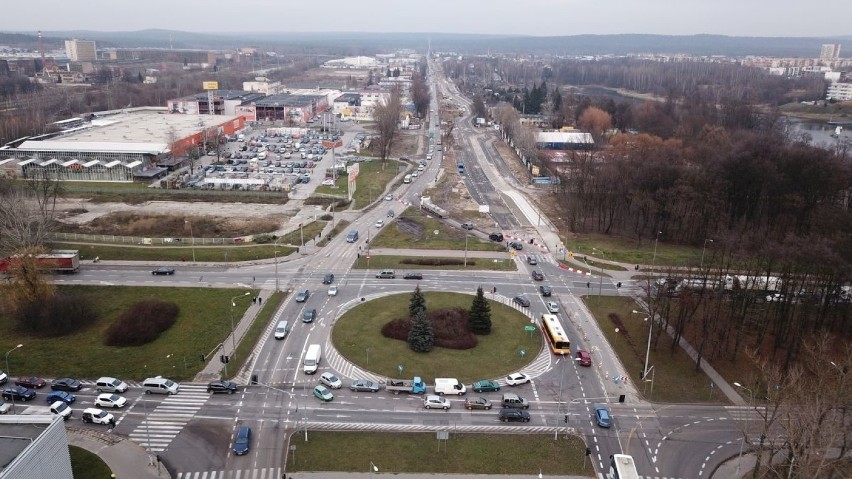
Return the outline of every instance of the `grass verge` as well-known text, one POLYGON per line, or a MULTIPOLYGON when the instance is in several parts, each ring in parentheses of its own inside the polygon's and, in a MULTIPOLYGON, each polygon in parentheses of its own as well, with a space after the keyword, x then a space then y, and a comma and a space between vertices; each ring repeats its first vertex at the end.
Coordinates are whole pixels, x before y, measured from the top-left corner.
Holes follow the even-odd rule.
POLYGON ((477 237, 468 235, 466 241, 466 232, 446 225, 437 219, 425 216, 419 209, 409 208, 394 221, 379 231, 371 241, 371 247, 376 248, 384 248, 405 249, 409 248, 424 249, 436 249, 482 251, 505 251, 505 244, 481 240, 477 237))
MULTIPOLYGON (((288 455, 287 471, 331 471, 362 472, 369 468, 371 459, 382 474, 409 473, 457 474, 475 472, 479 474, 529 474, 537 469, 547 476, 575 475, 593 477, 594 473, 590 463, 584 459, 586 445, 582 439, 575 437, 554 441, 552 435, 519 434, 515 435, 452 434, 445 447, 439 447, 433 433, 398 433, 394 434, 349 432, 309 432, 309 442, 305 442, 303 434, 293 434, 289 443, 297 449, 288 455)), ((496 414, 485 412, 494 416, 496 424, 496 414)))
POLYGON ((276 292, 269 297, 260 312, 254 319, 251 325, 237 346, 235 362, 229 362, 229 371, 232 376, 244 367, 252 350, 286 296, 284 292, 276 292))
MULTIPOLYGON (((382 255, 371 255, 369 260, 363 255, 355 261, 354 269, 384 269, 382 268, 401 270, 483 270, 506 271, 517 271, 515 262, 507 258, 492 259, 490 258, 468 258, 467 266, 461 265, 447 265, 437 266, 402 263, 405 260, 412 258, 408 256, 382 255)), ((428 257, 439 259, 442 257, 428 257)), ((455 260, 460 258, 451 258, 455 260)))
POLYGON ((237 191, 212 190, 172 189, 149 188, 147 184, 137 183, 76 182, 63 182, 64 198, 85 198, 95 202, 120 202, 132 204, 137 204, 150 201, 175 201, 184 202, 189 201, 206 202, 241 203, 285 204, 288 200, 287 194, 282 192, 237 191))
MULTIPOLYGON (((153 261, 189 262, 193 260, 193 248, 195 261, 200 262, 236 262, 270 258, 274 258, 276 249, 274 245, 261 245, 222 247, 191 246, 183 247, 131 246, 116 246, 100 244, 74 243, 50 243, 49 247, 53 249, 63 249, 80 250, 81 259, 92 259, 96 257, 102 260, 153 261)), ((286 256, 296 251, 295 247, 278 245, 279 256, 286 256)))
MULTIPOLYGON (((645 319, 648 315, 631 313, 639 306, 634 300, 625 297, 605 296, 584 296, 583 300, 596 319, 600 328, 610 345, 628 370, 624 371, 634 383, 641 395, 645 389, 645 398, 657 402, 680 403, 728 403, 727 399, 712 388, 710 379, 700 370, 696 371, 696 364, 679 346, 672 349, 673 339, 666 333, 661 334, 656 344, 652 341, 648 365, 655 371, 650 376, 654 378, 653 393, 651 391, 651 383, 643 383, 640 378, 640 372, 644 366, 644 360, 647 348, 648 324, 645 319)), ((655 326, 655 338, 658 331, 655 326)))
POLYGON ((102 459, 98 455, 80 447, 69 445, 69 449, 72 469, 72 476, 76 479, 98 479, 109 478, 112 471, 102 459))
POLYGON ((278 245, 291 245, 298 246, 305 242, 307 242, 319 235, 325 226, 326 222, 321 220, 305 223, 301 229, 297 229, 279 237, 277 241, 278 245))
POLYGON ((321 239, 321 241, 316 245, 319 247, 324 247, 334 238, 341 232, 346 230, 350 222, 346 220, 338 220, 334 226, 327 236, 321 239))
MULTIPOLYGON (((693 267, 699 266, 703 248, 694 246, 669 244, 662 241, 657 242, 656 260, 654 256, 654 237, 640 242, 635 240, 604 235, 585 235, 574 238, 568 238, 567 243, 569 250, 573 252, 575 258, 585 255, 597 257, 601 259, 631 264, 658 265, 693 267), (603 250, 603 254, 592 249, 603 250)), ((705 256, 705 266, 712 264, 712 245, 708 244, 705 256)), ((604 269, 614 269, 604 263, 604 269)))
MULTIPOLYGON (((396 160, 388 160, 385 165, 379 160, 360 162, 360 170, 357 182, 357 187, 353 197, 351 209, 362 209, 383 196, 388 183, 397 175, 400 162, 396 160)), ((348 176, 343 175, 337 178, 335 186, 322 185, 316 188, 315 194, 346 195, 348 176)))
MULTIPOLYGON (((230 298, 249 291, 256 295, 257 290, 156 287, 152 288, 105 286, 62 286, 58 289, 67 294, 89 296, 93 306, 100 314, 101 319, 85 330, 59 338, 30 336, 17 331, 12 317, 0 311, 0 349, 7 351, 19 343, 25 345, 10 357, 10 366, 16 375, 33 375, 56 377, 96 378, 100 376, 110 376, 133 380, 141 380, 149 376, 162 375, 178 381, 193 378, 203 366, 198 355, 210 353, 229 333, 232 310, 230 298), (103 345, 103 334, 122 312, 135 302, 150 298, 176 303, 181 308, 176 323, 155 341, 139 347, 112 347, 103 345)), ((241 317, 251 302, 237 299, 233 313, 235 318, 241 317)))
MULTIPOLYGON (((521 368, 535 358, 542 346, 542 336, 538 332, 531 334, 524 331, 524 326, 529 324, 528 318, 512 308, 489 300, 491 309, 492 331, 490 335, 478 337, 479 341, 477 347, 467 350, 454 350, 438 348, 427 354, 422 354, 411 351, 406 342, 385 338, 381 333, 382 326, 395 318, 407 316, 410 294, 398 294, 366 302, 347 312, 336 321, 332 334, 334 345, 347 359, 370 371, 393 377, 399 376, 398 365, 403 365, 402 377, 422 376, 427 382, 437 377, 455 377, 464 382, 498 377, 521 368), (519 353, 522 348, 527 352, 523 359, 519 353)), ((453 307, 470 308, 474 296, 460 293, 447 293, 425 292, 426 304, 429 310, 453 307)))

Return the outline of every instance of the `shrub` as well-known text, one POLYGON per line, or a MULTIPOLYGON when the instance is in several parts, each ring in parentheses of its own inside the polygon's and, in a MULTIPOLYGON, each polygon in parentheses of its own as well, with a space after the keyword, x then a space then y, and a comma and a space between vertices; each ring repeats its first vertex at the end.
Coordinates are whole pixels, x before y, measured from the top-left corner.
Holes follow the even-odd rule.
POLYGON ((159 335, 173 325, 179 312, 179 307, 174 303, 165 302, 153 299, 148 299, 133 304, 128 310, 124 311, 114 323, 110 326, 106 332, 105 344, 109 346, 138 346, 146 344, 157 339, 159 335))
MULTIPOLYGON (((449 308, 427 312, 427 318, 431 324, 434 337, 434 346, 450 349, 470 349, 476 346, 478 341, 475 335, 467 330, 468 312, 461 308, 449 308)), ((382 327, 381 332, 384 337, 404 341, 408 341, 413 322, 411 318, 397 318, 387 323, 382 327)))
POLYGON ((96 322, 99 318, 97 310, 92 307, 90 299, 86 296, 74 296, 63 294, 57 294, 47 300, 29 303, 20 310, 17 317, 19 327, 28 332, 40 336, 51 337, 62 336, 79 331, 96 322))
MULTIPOLYGON (((463 259, 455 258, 417 257, 419 258, 406 258, 400 261, 403 264, 411 264, 429 266, 461 266, 465 264, 463 259)), ((475 266, 475 261, 468 259, 466 264, 469 266, 475 266)))
POLYGON ((278 238, 274 235, 268 234, 258 234, 252 236, 252 242, 258 244, 266 244, 274 242, 278 238))

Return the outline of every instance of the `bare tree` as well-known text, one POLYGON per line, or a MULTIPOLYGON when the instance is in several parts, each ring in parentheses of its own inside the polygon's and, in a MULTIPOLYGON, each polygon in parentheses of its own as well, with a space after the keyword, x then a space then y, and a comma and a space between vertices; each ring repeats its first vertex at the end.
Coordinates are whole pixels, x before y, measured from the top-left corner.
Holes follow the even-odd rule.
POLYGON ((0 180, 0 251, 11 252, 26 248, 39 247, 44 244, 55 229, 57 199, 63 195, 63 188, 61 183, 48 177, 46 172, 42 171, 37 173, 31 178, 15 184, 10 180, 4 179, 0 180))
POLYGON ((19 315, 33 305, 44 304, 54 296, 56 290, 53 283, 45 280, 39 271, 36 259, 36 255, 44 253, 44 249, 39 246, 22 247, 14 251, 14 256, 7 271, 9 279, 0 286, 0 306, 15 315, 19 315))
POLYGON ((379 155, 384 164, 389 156, 393 142, 396 137, 398 130, 399 117, 402 109, 401 102, 401 95, 398 87, 394 87, 391 93, 389 100, 384 104, 378 104, 373 111, 373 115, 378 133, 378 143, 379 155))

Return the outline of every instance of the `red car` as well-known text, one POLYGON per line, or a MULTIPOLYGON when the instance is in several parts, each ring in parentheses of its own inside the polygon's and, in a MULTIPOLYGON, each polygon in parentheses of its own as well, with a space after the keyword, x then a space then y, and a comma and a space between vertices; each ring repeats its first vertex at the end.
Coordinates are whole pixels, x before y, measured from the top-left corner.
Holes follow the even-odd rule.
POLYGON ((18 378, 15 382, 16 385, 22 386, 33 389, 38 389, 43 387, 46 385, 46 381, 38 377, 33 376, 29 377, 24 377, 18 378))
POLYGON ((585 350, 578 350, 576 353, 576 358, 580 365, 588 367, 592 365, 591 355, 585 350))

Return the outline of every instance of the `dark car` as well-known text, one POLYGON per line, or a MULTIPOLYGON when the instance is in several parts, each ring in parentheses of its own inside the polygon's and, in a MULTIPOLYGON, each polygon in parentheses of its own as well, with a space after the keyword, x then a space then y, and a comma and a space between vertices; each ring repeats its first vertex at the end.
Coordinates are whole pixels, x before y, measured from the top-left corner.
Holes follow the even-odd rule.
POLYGON ((224 380, 216 380, 208 383, 207 388, 207 393, 225 393, 232 394, 238 392, 239 386, 235 383, 230 381, 224 380))
POLYGON ((52 381, 51 386, 51 390, 62 391, 79 391, 83 387, 82 383, 78 380, 70 378, 59 378, 52 381))
POLYGON ((57 401, 65 402, 63 403, 67 404, 71 404, 76 401, 76 396, 68 392, 64 391, 53 391, 47 395, 46 400, 48 404, 52 404, 57 401))
POLYGON ((325 284, 332 284, 334 280, 334 274, 325 274, 322 283, 325 284))
POLYGON ((461 226, 464 229, 468 230, 472 230, 474 229, 474 225, 471 223, 462 223, 461 226))
POLYGON ((536 281, 542 281, 544 280, 544 276, 543 275, 540 271, 536 270, 533 270, 532 273, 532 278, 536 281))
POLYGON ((578 350, 576 354, 576 359, 578 363, 582 366, 588 367, 592 365, 592 360, 590 354, 585 350, 578 350))
POLYGON ((38 377, 33 376, 29 377, 22 377, 18 378, 15 382, 16 385, 26 387, 26 388, 37 389, 44 387, 46 385, 46 381, 38 377))
POLYGON ((530 415, 527 411, 519 409, 511 408, 502 408, 499 413, 499 417, 500 421, 505 422, 530 422, 530 415))
POLYGON ((14 386, 4 390, 2 394, 3 399, 8 400, 28 401, 34 399, 36 395, 35 391, 31 389, 21 386, 14 386))
POLYGON ((518 251, 523 250, 523 244, 519 242, 510 242, 509 245, 509 247, 513 249, 518 251))
POLYGON ((306 309, 303 314, 303 322, 308 323, 312 322, 317 317, 317 313, 316 309, 306 309))
POLYGON ((552 291, 551 287, 542 285, 542 286, 538 287, 540 292, 543 297, 549 297, 552 295, 552 291))
POLYGON ((481 381, 474 382, 472 386, 473 390, 478 393, 485 392, 494 392, 500 390, 500 385, 496 381, 488 380, 479 380, 481 381))
POLYGON ((513 302, 523 307, 529 307, 531 303, 530 302, 525 296, 520 295, 513 298, 513 302))
POLYGON ((172 275, 176 272, 174 268, 166 267, 161 267, 152 271, 152 275, 172 275))
POLYGON ((527 263, 530 265, 537 265, 537 259, 533 256, 528 256, 527 259, 527 263))
POLYGON ((250 448, 251 434, 251 430, 249 426, 243 425, 238 428, 234 442, 233 446, 233 450, 236 455, 244 455, 248 453, 250 448))
POLYGON ((489 235, 489 239, 492 241, 496 242, 500 242, 504 241, 504 236, 500 233, 492 233, 490 234, 489 235))
POLYGON ((403 278, 405 279, 416 280, 422 280, 423 278, 422 274, 420 273, 406 273, 403 278))
POLYGON ((465 408, 469 410, 477 409, 488 410, 492 409, 492 405, 491 401, 483 397, 476 397, 474 398, 469 398, 464 401, 465 408))

